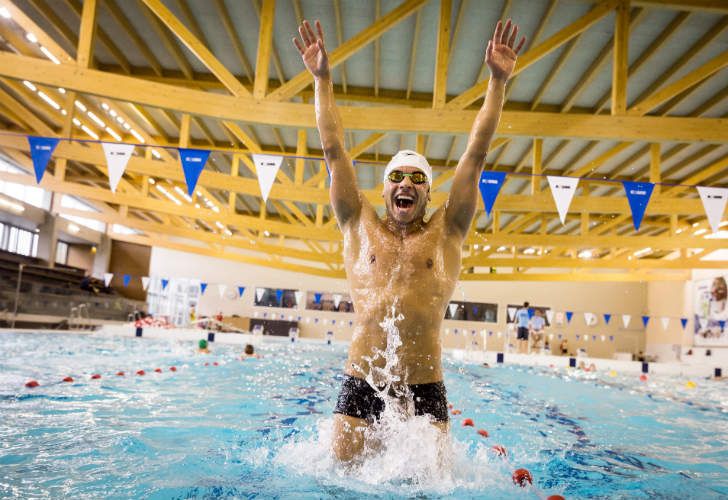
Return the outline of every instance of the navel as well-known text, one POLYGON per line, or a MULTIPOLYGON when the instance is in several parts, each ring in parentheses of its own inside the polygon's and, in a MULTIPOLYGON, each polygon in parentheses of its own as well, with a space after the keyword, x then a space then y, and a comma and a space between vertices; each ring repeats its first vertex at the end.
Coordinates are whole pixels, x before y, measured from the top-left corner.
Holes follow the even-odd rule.
POLYGON ((427 268, 429 269, 433 267, 433 260, 430 258, 428 258, 426 262, 427 268))
POLYGON ((372 254, 369 259, 370 264, 374 264, 376 260, 376 256, 373 254, 372 254))

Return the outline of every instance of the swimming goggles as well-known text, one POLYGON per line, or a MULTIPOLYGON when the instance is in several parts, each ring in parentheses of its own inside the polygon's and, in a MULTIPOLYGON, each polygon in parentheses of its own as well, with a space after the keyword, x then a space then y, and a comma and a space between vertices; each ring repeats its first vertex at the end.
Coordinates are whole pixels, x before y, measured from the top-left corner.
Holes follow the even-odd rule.
POLYGON ((405 173, 398 170, 394 170, 387 175, 388 180, 394 183, 399 183, 403 181, 405 177, 410 177, 411 182, 414 184, 422 184, 428 181, 427 175, 421 171, 417 171, 410 173, 405 173))

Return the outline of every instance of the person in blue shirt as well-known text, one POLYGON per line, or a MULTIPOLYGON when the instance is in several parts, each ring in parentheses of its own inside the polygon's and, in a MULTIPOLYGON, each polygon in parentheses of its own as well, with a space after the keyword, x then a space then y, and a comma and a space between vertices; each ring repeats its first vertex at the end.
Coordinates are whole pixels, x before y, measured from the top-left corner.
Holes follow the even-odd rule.
POLYGON ((541 309, 535 309, 534 315, 531 319, 530 328, 530 334, 532 342, 532 352, 536 352, 539 348, 543 346, 544 334, 544 329, 546 325, 546 322, 541 309))
POLYGON ((529 309, 529 302, 526 301, 521 308, 518 309, 515 314, 515 320, 517 327, 517 347, 518 353, 526 353, 528 348, 529 328, 529 322, 530 318, 529 309))

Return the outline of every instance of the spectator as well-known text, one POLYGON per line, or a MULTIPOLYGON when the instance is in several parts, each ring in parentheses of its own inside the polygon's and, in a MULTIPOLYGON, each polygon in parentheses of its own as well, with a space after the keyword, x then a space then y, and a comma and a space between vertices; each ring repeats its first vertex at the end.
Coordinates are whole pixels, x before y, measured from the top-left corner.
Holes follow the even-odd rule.
POLYGON ((518 309, 515 314, 515 320, 517 327, 517 336, 516 336, 518 347, 518 353, 526 353, 528 348, 529 330, 530 315, 529 314, 529 302, 526 301, 521 308, 518 309))
POLYGON ((560 351, 561 355, 567 355, 569 351, 568 342, 566 338, 564 338, 561 343, 560 346, 560 351))

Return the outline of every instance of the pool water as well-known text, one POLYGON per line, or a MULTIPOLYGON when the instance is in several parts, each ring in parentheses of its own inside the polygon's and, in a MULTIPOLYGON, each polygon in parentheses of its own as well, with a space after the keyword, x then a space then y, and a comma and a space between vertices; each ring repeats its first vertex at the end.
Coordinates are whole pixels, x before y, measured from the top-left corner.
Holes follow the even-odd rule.
POLYGON ((725 498, 728 494, 728 395, 725 382, 697 381, 697 389, 685 389, 685 380, 665 378, 644 383, 631 376, 586 375, 568 371, 503 366, 488 368, 445 360, 445 378, 450 402, 463 413, 452 417, 452 466, 439 471, 432 447, 433 428, 421 419, 404 423, 388 435, 392 441, 353 470, 345 470, 333 461, 329 452, 332 416, 346 353, 344 346, 270 342, 257 347, 263 358, 239 360, 240 348, 213 344, 211 355, 197 355, 191 342, 91 336, 4 333, 0 363, 0 497, 147 498, 393 498, 406 497, 479 498, 542 498, 555 493, 570 498, 725 498), (510 480, 513 469, 526 467, 534 477, 534 486, 521 489, 510 480), (490 451, 495 443, 509 450, 505 460, 490 451), (30 378, 42 384, 32 390, 23 386, 30 378), (472 419, 475 427, 462 427, 464 418, 472 419), (477 429, 488 430, 489 438, 477 434, 477 429), (72 375, 74 383, 59 382, 72 375), (144 368, 145 376, 133 375, 144 368))

